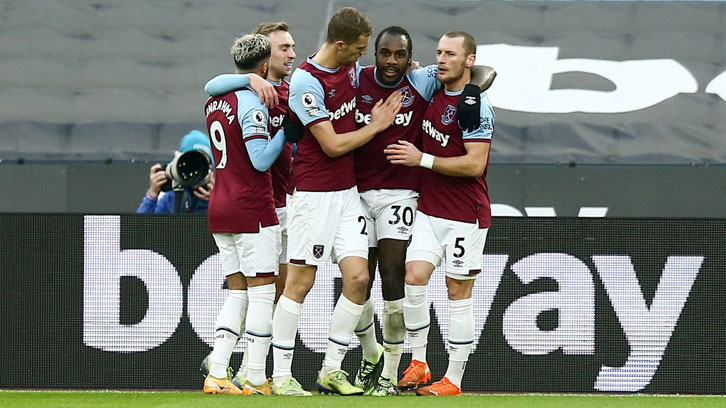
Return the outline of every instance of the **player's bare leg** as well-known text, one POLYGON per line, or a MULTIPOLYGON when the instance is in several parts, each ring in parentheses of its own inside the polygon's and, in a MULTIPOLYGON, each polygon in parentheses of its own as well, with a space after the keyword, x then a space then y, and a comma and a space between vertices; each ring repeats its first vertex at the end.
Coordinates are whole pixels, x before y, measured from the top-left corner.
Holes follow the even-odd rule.
POLYGON ((384 300, 383 335, 384 359, 381 373, 374 388, 369 394, 377 396, 394 395, 399 394, 398 383, 398 371, 406 332, 404 323, 403 312, 405 272, 405 258, 407 241, 392 239, 380 239, 376 253, 378 261, 378 267, 381 278, 383 299, 384 300))
POLYGON ((448 291, 450 310, 449 357, 449 362, 446 374, 442 379, 428 386, 416 390, 417 395, 461 395, 461 384, 466 364, 473 344, 474 331, 473 305, 471 296, 474 283, 474 279, 457 279, 447 276, 446 280, 448 291))
POLYGON ((366 300, 361 317, 354 331, 360 341, 362 350, 362 357, 360 367, 355 377, 354 386, 364 389, 366 396, 370 393, 378 379, 379 374, 383 363, 383 347, 377 342, 374 321, 374 303, 371 297, 371 290, 375 277, 377 258, 377 249, 374 247, 369 247, 368 262, 368 272, 369 280, 366 292, 366 300))
POLYGON ((426 294, 427 284, 434 270, 434 264, 423 261, 406 262, 405 293, 403 310, 406 329, 412 349, 412 361, 398 385, 401 389, 414 388, 431 380, 431 374, 426 361, 426 352, 430 323, 429 306, 426 294))
POLYGON ((214 348, 208 357, 209 365, 209 373, 205 379, 203 389, 205 393, 220 393, 241 394, 242 390, 228 379, 228 371, 230 357, 245 325, 245 318, 248 307, 247 281, 240 271, 227 276, 226 280, 229 290, 228 297, 219 313, 216 324, 214 348))
POLYGON ((288 264, 279 264, 279 273, 278 278, 276 281, 276 286, 275 305, 284 292, 285 284, 286 283, 288 264))
POLYGON ((336 305, 331 318, 328 347, 318 379, 317 385, 320 392, 332 392, 344 395, 359 395, 363 393, 363 389, 354 386, 348 381, 347 374, 341 370, 342 361, 347 351, 354 330, 357 325, 364 307, 369 279, 368 270, 368 259, 355 256, 347 256, 338 262, 343 278, 343 292, 336 305))

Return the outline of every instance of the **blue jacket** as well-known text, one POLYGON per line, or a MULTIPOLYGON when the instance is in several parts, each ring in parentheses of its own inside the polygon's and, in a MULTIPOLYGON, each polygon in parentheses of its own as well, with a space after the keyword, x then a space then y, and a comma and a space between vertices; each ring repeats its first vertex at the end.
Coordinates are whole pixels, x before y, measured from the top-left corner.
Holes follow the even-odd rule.
MULTIPOLYGON (((153 200, 145 195, 136 212, 146 214, 150 214, 154 213, 159 214, 174 213, 175 207, 175 197, 176 195, 174 191, 170 191, 163 194, 158 200, 153 200)), ((184 213, 207 214, 208 202, 197 198, 189 188, 184 188, 182 206, 179 213, 184 213)))

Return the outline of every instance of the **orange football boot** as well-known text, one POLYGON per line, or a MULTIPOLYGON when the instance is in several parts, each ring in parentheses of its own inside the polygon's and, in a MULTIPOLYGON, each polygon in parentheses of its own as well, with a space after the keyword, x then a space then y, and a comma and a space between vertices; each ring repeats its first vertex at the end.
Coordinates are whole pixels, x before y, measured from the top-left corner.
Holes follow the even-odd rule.
POLYGON ((409 366, 405 371, 402 379, 398 383, 399 390, 415 388, 430 381, 432 376, 427 363, 416 360, 412 360, 409 366))
POLYGON ((204 393, 211 394, 244 394, 244 392, 234 384, 227 378, 221 379, 208 375, 205 379, 204 383, 203 388, 204 393))
POLYGON ((422 387, 415 391, 417 395, 422 396, 459 396, 462 394, 461 389, 452 383, 451 383, 449 379, 444 377, 439 381, 434 383, 428 386, 422 387))

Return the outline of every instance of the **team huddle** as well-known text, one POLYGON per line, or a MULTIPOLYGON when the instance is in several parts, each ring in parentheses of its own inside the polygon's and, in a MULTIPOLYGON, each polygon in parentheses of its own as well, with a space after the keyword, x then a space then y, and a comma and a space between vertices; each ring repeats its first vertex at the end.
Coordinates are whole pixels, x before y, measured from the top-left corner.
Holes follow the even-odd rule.
POLYGON ((404 28, 393 26, 380 31, 375 41, 376 66, 360 67, 357 59, 366 52, 372 29, 368 19, 352 6, 340 9, 329 21, 326 40, 318 52, 299 65, 287 83, 295 56, 293 38, 286 23, 265 23, 235 41, 231 50, 237 71, 211 79, 204 88, 210 96, 204 110, 215 163, 216 182, 208 208, 209 228, 219 249, 229 293, 216 321, 214 348, 202 363, 205 393, 310 395, 291 374, 298 322, 305 297, 314 284, 317 266, 337 262, 344 285, 331 317, 327 350, 316 382, 319 392, 345 395, 397 395, 403 389, 414 389, 418 395, 460 395, 462 379, 474 338, 472 291, 476 275, 481 271, 482 255, 491 218, 486 175, 495 115, 485 92, 496 75, 490 67, 474 66, 476 43, 472 36, 459 30, 442 35, 436 50, 437 64, 420 68, 412 60, 412 40, 404 28), (426 289, 431 275, 444 259, 450 308, 449 365, 444 377, 432 384, 426 356, 430 320, 426 289), (384 300, 383 339, 376 338, 371 287, 378 266, 384 300), (352 383, 341 366, 354 332, 362 346, 362 362, 352 383), (241 367, 236 373, 229 367, 231 355, 243 332, 248 342, 241 367), (412 348, 412 362, 399 379, 399 365, 406 335, 412 348), (273 375, 269 380, 264 366, 271 345, 273 353, 273 375))

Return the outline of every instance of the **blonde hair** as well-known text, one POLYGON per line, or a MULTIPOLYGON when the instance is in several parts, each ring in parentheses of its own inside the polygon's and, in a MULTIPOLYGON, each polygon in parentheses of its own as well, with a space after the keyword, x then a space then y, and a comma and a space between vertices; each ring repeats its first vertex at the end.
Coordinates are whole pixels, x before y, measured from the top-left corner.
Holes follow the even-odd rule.
POLYGON ((270 57, 272 45, 270 40, 266 36, 259 34, 247 34, 235 40, 231 50, 231 55, 233 56, 236 66, 241 70, 251 70, 257 68, 260 64, 268 61, 270 57))

